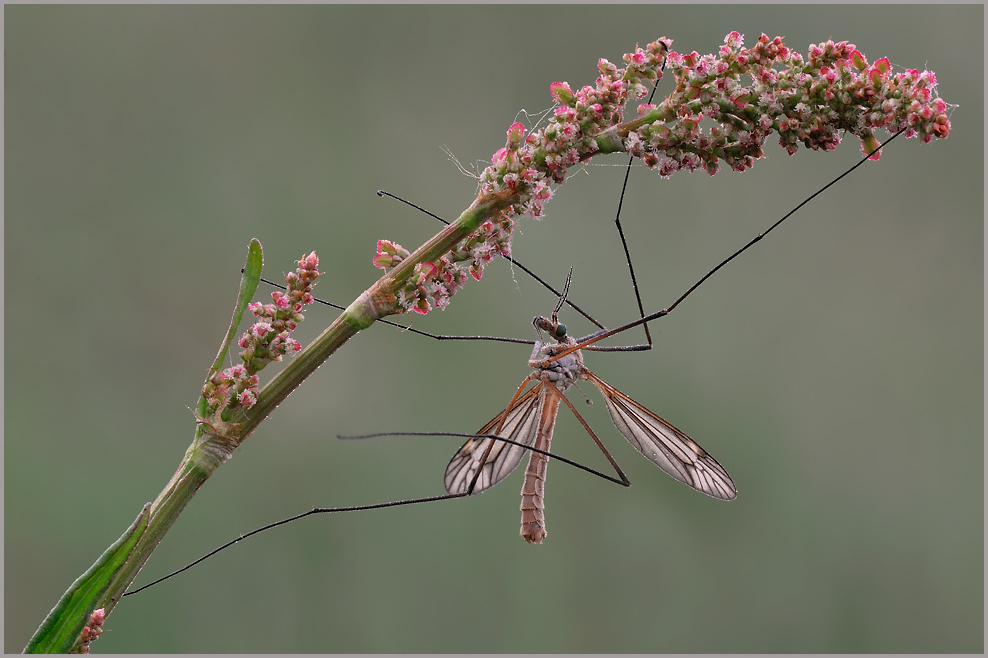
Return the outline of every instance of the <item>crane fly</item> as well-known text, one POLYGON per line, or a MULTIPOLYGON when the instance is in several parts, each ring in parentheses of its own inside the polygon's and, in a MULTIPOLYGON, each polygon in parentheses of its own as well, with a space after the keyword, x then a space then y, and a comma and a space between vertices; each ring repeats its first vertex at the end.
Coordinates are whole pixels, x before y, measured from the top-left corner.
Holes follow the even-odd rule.
MULTIPOLYGON (((506 408, 476 433, 428 432, 389 432, 338 438, 361 439, 385 436, 446 436, 469 437, 448 463, 445 473, 446 494, 365 505, 324 508, 319 507, 261 527, 239 536, 187 565, 141 587, 127 592, 123 596, 136 594, 173 577, 249 537, 315 514, 362 511, 461 498, 486 490, 504 479, 520 462, 524 452, 531 452, 522 490, 522 536, 530 543, 540 543, 546 537, 544 515, 544 484, 549 457, 621 485, 630 486, 630 481, 564 393, 579 380, 591 381, 602 394, 614 426, 642 454, 675 479, 719 500, 734 500, 737 488, 723 467, 687 435, 597 376, 584 366, 581 351, 645 351, 653 346, 647 323, 669 314, 700 285, 775 229, 798 210, 858 168, 900 134, 903 128, 830 182, 823 186, 700 278, 667 308, 645 315, 620 219, 620 203, 615 223, 624 247, 641 318, 609 330, 567 299, 570 277, 561 295, 533 272, 511 260, 560 299, 549 320, 540 316, 532 321, 537 331, 547 333, 553 342, 486 336, 457 336, 435 335, 381 319, 377 320, 439 340, 477 340, 535 344, 528 364, 535 370, 524 380, 506 408), (610 463, 620 480, 548 451, 560 402, 569 407, 610 463), (568 336, 565 325, 558 322, 558 312, 564 302, 599 327, 599 331, 577 340, 568 336), (647 344, 627 346, 598 346, 594 343, 640 325, 645 329, 647 344), (523 394, 526 384, 535 381, 535 385, 523 394)), ((404 200, 393 197, 446 223, 440 217, 404 200)), ((329 302, 316 300, 340 310, 344 307, 329 302)), ((395 196, 379 190, 379 196, 395 196)))
MULTIPOLYGON (((736 487, 725 469, 690 437, 600 378, 585 367, 579 346, 595 340, 595 334, 577 340, 568 335, 566 326, 558 321, 558 312, 563 302, 562 298, 549 319, 538 315, 532 322, 541 337, 544 331, 550 339, 536 341, 528 365, 535 369, 522 383, 506 408, 477 432, 478 436, 467 440, 451 459, 445 471, 445 489, 450 494, 470 495, 490 488, 508 476, 520 463, 525 452, 531 452, 521 491, 521 536, 529 543, 541 543, 547 535, 544 514, 544 489, 551 441, 561 401, 568 406, 604 454, 624 483, 630 483, 594 432, 563 393, 579 381, 589 381, 601 392, 612 421, 618 430, 641 454, 678 481, 719 500, 733 500, 737 494, 736 487), (536 384, 523 392, 531 381, 536 384), (497 440, 493 435, 512 442, 497 440)), ((563 297, 570 286, 568 278, 563 297)))

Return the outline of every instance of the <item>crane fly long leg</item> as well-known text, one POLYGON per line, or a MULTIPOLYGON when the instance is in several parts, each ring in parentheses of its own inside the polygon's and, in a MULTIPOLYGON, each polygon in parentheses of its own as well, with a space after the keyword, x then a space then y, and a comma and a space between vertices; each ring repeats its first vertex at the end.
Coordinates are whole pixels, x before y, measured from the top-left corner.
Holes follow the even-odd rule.
POLYGON ((591 437, 622 481, 620 482, 626 486, 630 486, 631 482, 620 468, 616 461, 605 447, 592 429, 582 416, 567 398, 561 393, 554 391, 569 408, 576 418, 591 437))
MULTIPOLYGON (((436 219, 445 225, 449 225, 450 222, 420 206, 384 190, 378 190, 376 194, 380 197, 386 196, 406 205, 422 212, 436 219)), ((506 256, 507 260, 527 274, 540 284, 556 297, 560 297, 560 292, 556 290, 551 285, 536 274, 530 269, 516 260, 510 254, 506 256)), ((568 300, 564 301, 567 305, 600 329, 604 329, 603 325, 574 303, 568 300)), ((630 170, 632 157, 629 161, 629 172, 630 170)), ((442 337, 445 339, 451 339, 456 337, 442 337)), ((620 212, 620 206, 619 204, 618 215, 620 212)))
POLYGON ((911 128, 907 125, 891 136, 849 168, 800 203, 761 233, 757 235, 703 276, 681 295, 668 307, 611 330, 597 332, 578 340, 575 344, 545 360, 539 366, 544 367, 578 350, 589 349, 590 345, 613 335, 668 315, 697 288, 721 269, 755 244, 760 241, 808 203, 850 174, 904 132, 911 128))
MULTIPOLYGON (((515 343, 533 345, 533 340, 494 336, 474 335, 467 336, 434 334, 417 329, 409 325, 405 325, 378 317, 375 322, 395 327, 399 329, 439 340, 472 340, 515 343)), ((340 310, 347 310, 343 306, 315 297, 314 302, 340 310)), ((282 290, 287 290, 286 286, 261 277, 260 281, 282 290)), ((602 325, 591 318, 592 322, 598 326, 602 325)))
MULTIPOLYGON (((306 512, 269 524, 250 532, 241 535, 237 538, 224 544, 191 563, 143 586, 124 593, 123 596, 128 596, 138 593, 186 571, 219 552, 261 532, 275 528, 311 515, 330 513, 371 510, 461 498, 468 495, 465 490, 461 493, 449 493, 445 495, 424 497, 364 505, 328 508, 314 508, 306 512)), ((416 433, 388 433, 369 435, 362 437, 338 437, 342 438, 369 438, 373 436, 409 435, 413 436, 467 436, 475 438, 487 438, 497 443, 503 443, 511 440, 494 435, 483 436, 457 433, 416 433)), ((630 484, 621 472, 622 480, 612 477, 559 455, 545 455, 612 482, 626 486, 630 484)), ((535 451, 531 445, 521 450, 535 451)))
POLYGON ((586 369, 582 378, 589 380, 600 390, 615 427, 638 451, 672 477, 709 496, 723 500, 733 500, 737 495, 737 489, 725 469, 691 438, 649 410, 605 382, 586 369))

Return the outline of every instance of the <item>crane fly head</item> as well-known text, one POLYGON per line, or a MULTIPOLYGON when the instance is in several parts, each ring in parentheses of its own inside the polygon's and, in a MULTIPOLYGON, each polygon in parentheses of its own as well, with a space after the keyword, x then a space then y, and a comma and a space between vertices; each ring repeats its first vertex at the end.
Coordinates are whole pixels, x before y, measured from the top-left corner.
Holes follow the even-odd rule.
POLYGON ((558 342, 564 342, 567 336, 567 329, 565 325, 558 322, 557 313, 553 311, 551 320, 539 315, 533 319, 533 324, 539 332, 545 331, 550 336, 558 342))

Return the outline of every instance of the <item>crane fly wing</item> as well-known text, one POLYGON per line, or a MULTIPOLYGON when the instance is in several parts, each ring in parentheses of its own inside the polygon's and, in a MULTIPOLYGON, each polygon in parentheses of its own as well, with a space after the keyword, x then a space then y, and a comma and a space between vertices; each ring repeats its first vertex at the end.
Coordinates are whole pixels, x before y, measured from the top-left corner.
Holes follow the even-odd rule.
MULTIPOLYGON (((471 438, 454 454, 445 471, 445 489, 452 494, 466 492, 488 447, 494 444, 477 480, 473 493, 479 493, 496 484, 506 477, 520 462, 525 453, 530 452, 522 447, 488 438, 471 438)), ((539 383, 514 401, 513 405, 499 414, 479 430, 476 434, 494 434, 503 416, 507 415, 498 435, 528 446, 533 445, 537 434, 541 395, 543 384, 539 383)))
POLYGON ((655 414, 605 382, 587 370, 584 375, 601 391, 613 423, 621 434, 643 455, 674 478, 709 496, 723 500, 733 500, 737 494, 736 487, 725 469, 711 456, 688 436, 655 414))

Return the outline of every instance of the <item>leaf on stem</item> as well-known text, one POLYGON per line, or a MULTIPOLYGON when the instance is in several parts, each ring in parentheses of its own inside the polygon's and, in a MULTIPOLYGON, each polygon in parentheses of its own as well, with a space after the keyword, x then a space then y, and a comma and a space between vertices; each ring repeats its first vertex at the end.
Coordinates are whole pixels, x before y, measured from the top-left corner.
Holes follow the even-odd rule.
POLYGON ((49 614, 24 649, 24 653, 68 653, 99 604, 102 596, 110 586, 118 570, 127 563, 130 554, 148 526, 151 503, 147 503, 129 529, 69 588, 49 614))
MULTIPOLYGON (((260 242, 254 237, 249 244, 247 259, 243 271, 239 295, 230 324, 228 331, 214 361, 207 374, 205 382, 208 382, 220 369, 226 358, 231 343, 237 333, 240 322, 257 289, 263 264, 263 254, 260 242)), ((197 414, 200 418, 206 415, 208 405, 205 396, 201 395, 197 404, 197 414)))

